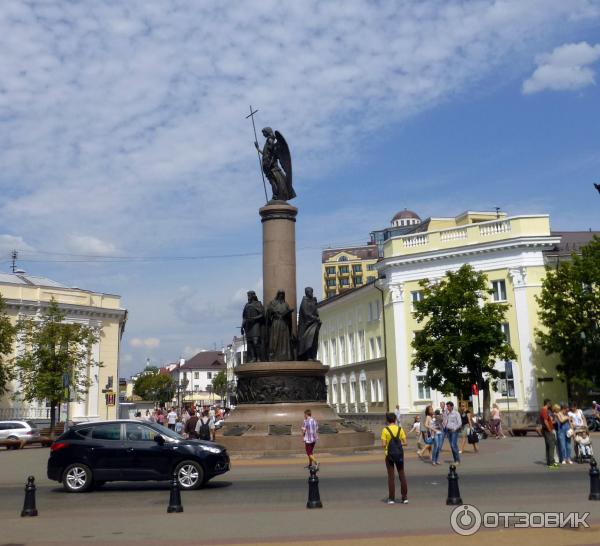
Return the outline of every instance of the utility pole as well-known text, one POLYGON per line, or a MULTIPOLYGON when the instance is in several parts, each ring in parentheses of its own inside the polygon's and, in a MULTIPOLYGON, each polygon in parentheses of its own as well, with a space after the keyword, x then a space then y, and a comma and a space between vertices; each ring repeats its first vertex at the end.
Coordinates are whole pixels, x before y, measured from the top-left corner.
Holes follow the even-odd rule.
POLYGON ((15 273, 16 269, 16 261, 18 257, 18 254, 17 250, 12 250, 11 254, 12 264, 12 273, 15 273))

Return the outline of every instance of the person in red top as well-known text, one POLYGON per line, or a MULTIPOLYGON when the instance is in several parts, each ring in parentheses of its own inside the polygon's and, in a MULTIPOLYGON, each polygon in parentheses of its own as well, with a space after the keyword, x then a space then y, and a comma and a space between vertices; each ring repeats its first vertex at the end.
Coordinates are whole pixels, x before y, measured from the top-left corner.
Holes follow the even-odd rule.
POLYGON ((554 456, 556 444, 556 438, 554 428, 554 419, 551 412, 551 408, 552 404, 550 399, 545 399, 544 404, 540 412, 540 422, 542 429, 545 443, 546 453, 546 463, 549 468, 556 468, 559 466, 556 462, 554 456))

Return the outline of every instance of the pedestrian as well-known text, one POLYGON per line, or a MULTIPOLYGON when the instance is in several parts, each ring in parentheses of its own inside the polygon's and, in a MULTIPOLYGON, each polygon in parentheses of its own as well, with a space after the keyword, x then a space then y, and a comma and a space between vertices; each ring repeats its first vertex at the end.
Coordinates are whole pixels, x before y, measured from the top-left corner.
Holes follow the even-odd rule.
POLYGON ((432 450, 434 441, 434 437, 431 430, 431 422, 433 418, 433 409, 431 405, 428 405, 425 410, 425 422, 421 428, 422 432, 421 431, 424 447, 419 451, 417 451, 418 456, 422 458, 425 456, 425 452, 429 452, 429 458, 431 461, 432 454, 432 450))
POLYGON ((460 464, 460 456, 458 446, 458 438, 462 424, 461 415, 455 410, 453 402, 450 401, 446 403, 447 411, 444 421, 444 432, 448 437, 455 465, 456 464, 460 464))
POLYGON ((394 413, 396 417, 396 422, 399 424, 401 424, 401 414, 398 403, 395 407, 394 413))
POLYGON ((143 418, 145 422, 153 422, 153 417, 149 410, 147 409, 143 418))
POLYGON ((540 422, 542 429, 545 443, 546 459, 547 468, 558 468, 559 465, 555 462, 554 455, 556 444, 556 439, 554 427, 554 421, 551 410, 552 406, 552 403, 550 399, 544 399, 543 406, 540 411, 540 422))
POLYGON ((198 417, 193 409, 190 411, 190 415, 188 419, 185 424, 184 429, 186 433, 190 439, 197 439, 198 435, 196 431, 196 426, 198 421, 198 417))
POLYGON ((443 442, 443 418, 440 409, 436 409, 434 414, 430 420, 429 429, 433 438, 433 444, 431 460, 432 465, 439 465, 439 456, 443 442))
POLYGON ((306 409, 304 413, 304 420, 302 426, 303 439, 305 447, 305 451, 308 456, 309 464, 306 468, 313 468, 318 471, 319 467, 319 464, 314 455, 314 450, 318 437, 318 422, 312 417, 310 409, 306 409))
POLYGON ((572 429, 570 419, 568 415, 568 408, 566 404, 562 404, 559 409, 555 412, 555 417, 557 429, 557 435, 559 455, 560 464, 573 464, 570 456, 571 448, 571 438, 573 432, 569 433, 572 429))
POLYGON ((492 407, 490 424, 493 431, 496 439, 504 439, 505 437, 502 430, 502 423, 501 414, 498 406, 495 402, 492 407))
POLYGON ((467 403, 463 403, 464 411, 461 415, 461 419, 463 423, 461 446, 459 453, 463 453, 466 442, 473 446, 473 452, 478 454, 478 447, 479 437, 474 428, 474 417, 467 403))
POLYGON ((568 414, 571 420, 572 424, 575 429, 587 427, 587 422, 585 417, 581 409, 578 409, 578 406, 576 402, 571 402, 570 410, 568 414))
POLYGON ((165 424, 165 416, 162 410, 160 409, 158 409, 156 413, 156 422, 161 425, 164 426, 165 424))
POLYGON ((175 424, 174 430, 176 433, 181 435, 183 433, 184 429, 184 423, 183 423, 181 418, 178 418, 175 424))
POLYGON ((175 425, 177 421, 177 412, 176 412, 174 407, 172 407, 170 411, 167 415, 167 420, 168 428, 172 430, 175 430, 175 425))
POLYGON ((398 424, 394 413, 390 412, 386 414, 387 426, 382 429, 381 435, 381 439, 385 454, 385 461, 388 479, 388 495, 387 504, 395 504, 395 469, 397 470, 400 482, 401 490, 401 502, 404 504, 408 503, 407 497, 408 493, 407 482, 404 469, 404 448, 407 444, 406 439, 406 435, 402 427, 398 424))
POLYGON ((211 431, 211 423, 212 421, 209 415, 209 410, 204 410, 201 417, 198 420, 195 427, 195 431, 199 440, 210 441, 212 436, 211 431))
MULTIPOLYGON (((421 419, 420 415, 415 415, 413 425, 409 433, 414 433, 417 444, 417 454, 419 454, 425 445, 423 441, 422 433, 421 428, 421 419)), ((397 418, 397 423, 400 423, 397 418)))

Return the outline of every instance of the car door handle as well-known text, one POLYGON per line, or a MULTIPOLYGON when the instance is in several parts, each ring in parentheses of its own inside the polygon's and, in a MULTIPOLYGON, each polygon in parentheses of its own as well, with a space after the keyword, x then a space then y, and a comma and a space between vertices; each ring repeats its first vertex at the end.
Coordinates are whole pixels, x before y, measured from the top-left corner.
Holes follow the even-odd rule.
POLYGON ((130 448, 127 448, 128 453, 129 452, 133 452, 135 449, 132 447, 128 447, 130 448))

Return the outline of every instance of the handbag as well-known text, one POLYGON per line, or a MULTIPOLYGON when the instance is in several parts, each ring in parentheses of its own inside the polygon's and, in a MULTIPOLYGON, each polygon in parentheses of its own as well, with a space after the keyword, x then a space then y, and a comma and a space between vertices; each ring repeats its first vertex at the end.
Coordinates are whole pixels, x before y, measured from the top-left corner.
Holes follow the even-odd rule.
POLYGON ((571 438, 573 436, 574 432, 572 428, 569 428, 566 433, 567 438, 571 438))
POLYGON ((467 437, 468 443, 471 444, 475 444, 479 442, 479 438, 478 434, 474 432, 470 432, 467 437))

